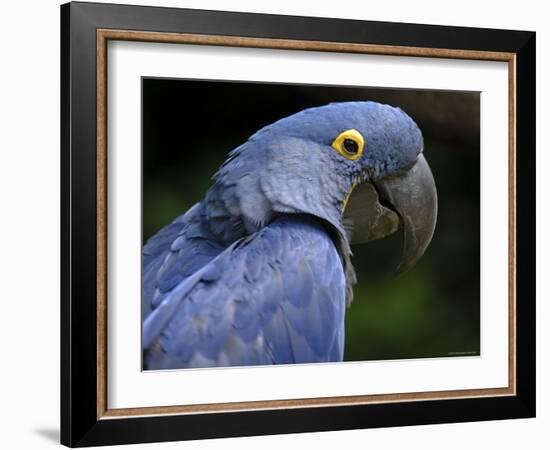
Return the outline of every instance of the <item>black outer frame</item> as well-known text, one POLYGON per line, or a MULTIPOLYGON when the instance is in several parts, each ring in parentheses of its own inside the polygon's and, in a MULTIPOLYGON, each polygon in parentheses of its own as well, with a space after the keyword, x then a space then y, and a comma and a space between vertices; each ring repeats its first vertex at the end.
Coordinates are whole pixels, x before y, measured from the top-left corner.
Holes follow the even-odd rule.
POLYGON ((534 417, 535 407, 535 33, 531 32, 319 18, 72 2, 61 6, 61 355, 61 443, 68 446, 85 446, 334 430, 534 417), (516 53, 516 150, 516 230, 517 248, 516 311, 517 317, 516 396, 474 398, 289 409, 106 419, 97 420, 96 236, 96 32, 99 28, 288 39, 505 52, 516 53))

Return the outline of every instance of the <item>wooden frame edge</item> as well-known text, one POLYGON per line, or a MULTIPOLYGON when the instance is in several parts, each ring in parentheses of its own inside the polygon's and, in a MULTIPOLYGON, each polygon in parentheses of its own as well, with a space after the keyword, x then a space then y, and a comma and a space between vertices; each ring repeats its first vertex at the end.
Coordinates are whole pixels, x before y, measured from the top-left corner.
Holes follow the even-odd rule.
POLYGON ((117 40, 147 42, 170 43, 257 48, 299 50, 333 52, 375 54, 399 56, 422 57, 432 57, 458 59, 489 60, 494 61, 510 61, 515 57, 515 53, 503 52, 422 47, 371 44, 346 43, 325 41, 305 41, 286 39, 258 38, 235 36, 182 33, 155 32, 145 31, 123 30, 99 28, 97 32, 98 40, 117 40))
POLYGON ((351 406, 356 405, 422 401, 431 400, 440 400, 489 397, 502 397, 514 395, 510 388, 491 388, 489 389, 477 389, 457 391, 440 391, 412 393, 388 394, 349 396, 324 397, 293 399, 239 402, 186 405, 107 409, 99 419, 109 419, 150 416, 205 413, 223 413, 280 409, 351 406))
POLYGON ((96 32, 97 42, 97 90, 96 94, 97 124, 97 314, 97 420, 109 420, 122 418, 182 414, 213 413, 335 406, 367 404, 491 397, 513 396, 517 394, 516 371, 516 181, 516 53, 382 45, 316 41, 304 41, 280 39, 124 30, 98 28, 96 32), (107 233, 106 224, 107 202, 107 58, 107 40, 171 43, 312 51, 374 54, 400 56, 499 61, 508 63, 509 79, 509 240, 509 362, 509 387, 393 394, 327 397, 187 405, 160 406, 108 409, 107 400, 107 364, 106 360, 107 340, 106 332, 107 324, 107 233))
POLYGON ((509 91, 508 95, 509 109, 508 137, 509 141, 509 156, 508 171, 509 193, 508 198, 509 218, 508 229, 509 235, 508 239, 509 253, 508 269, 509 285, 509 322, 508 326, 509 344, 509 386, 513 391, 513 395, 517 394, 516 369, 517 356, 516 335, 516 306, 517 298, 516 279, 517 275, 516 270, 516 205, 517 201, 516 182, 516 82, 516 55, 513 55, 508 62, 508 83, 509 91))
POLYGON ((107 239, 107 106, 107 41, 98 31, 97 36, 97 66, 96 70, 97 80, 96 106, 97 110, 97 155, 96 159, 97 181, 96 189, 97 199, 97 215, 96 219, 97 233, 97 271, 96 275, 97 285, 97 410, 97 418, 103 417, 107 410, 107 363, 106 359, 107 345, 107 239))

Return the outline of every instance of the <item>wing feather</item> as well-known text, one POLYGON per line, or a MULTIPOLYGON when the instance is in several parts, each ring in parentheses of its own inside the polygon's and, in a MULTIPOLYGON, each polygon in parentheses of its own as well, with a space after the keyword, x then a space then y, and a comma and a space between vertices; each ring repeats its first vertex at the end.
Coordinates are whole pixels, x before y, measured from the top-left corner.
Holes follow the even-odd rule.
POLYGON ((163 294, 157 306, 144 321, 144 362, 147 369, 318 362, 342 360, 345 299, 345 277, 340 257, 328 233, 315 219, 305 216, 291 215, 281 217, 250 237, 239 241, 210 260, 198 271, 182 280, 163 294))

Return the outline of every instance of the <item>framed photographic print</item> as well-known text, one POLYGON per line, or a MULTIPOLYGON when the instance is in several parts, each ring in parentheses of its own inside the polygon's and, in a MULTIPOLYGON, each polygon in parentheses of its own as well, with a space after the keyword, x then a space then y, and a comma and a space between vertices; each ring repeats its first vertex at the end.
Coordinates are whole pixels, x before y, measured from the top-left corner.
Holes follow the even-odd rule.
POLYGON ((535 143, 535 33, 529 32, 70 2, 61 7, 62 100, 62 194, 61 441, 69 447, 530 417, 535 416, 535 143))

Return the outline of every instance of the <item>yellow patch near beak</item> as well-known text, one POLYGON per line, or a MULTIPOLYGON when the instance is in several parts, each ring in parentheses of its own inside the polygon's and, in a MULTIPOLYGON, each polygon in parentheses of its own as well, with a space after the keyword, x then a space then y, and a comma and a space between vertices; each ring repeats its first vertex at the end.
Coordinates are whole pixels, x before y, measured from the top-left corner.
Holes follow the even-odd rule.
POLYGON ((343 214, 346 208, 351 195, 356 186, 360 183, 358 182, 354 182, 351 188, 347 194, 344 200, 342 210, 342 214, 343 214))

